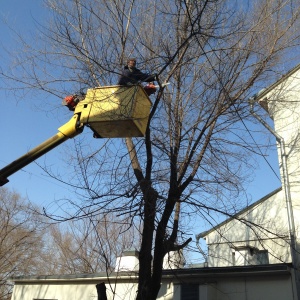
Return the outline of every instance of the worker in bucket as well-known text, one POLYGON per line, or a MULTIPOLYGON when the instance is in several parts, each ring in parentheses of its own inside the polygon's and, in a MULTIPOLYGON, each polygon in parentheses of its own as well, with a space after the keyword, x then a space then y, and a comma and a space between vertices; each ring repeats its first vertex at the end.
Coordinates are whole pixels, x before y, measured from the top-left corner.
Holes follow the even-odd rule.
POLYGON ((127 60, 127 64, 124 68, 118 82, 118 85, 131 85, 136 84, 140 82, 148 82, 149 84, 144 87, 145 90, 148 95, 150 95, 156 92, 156 89, 153 83, 156 79, 156 75, 152 75, 145 73, 141 72, 140 70, 136 68, 136 59, 134 58, 130 58, 127 60))

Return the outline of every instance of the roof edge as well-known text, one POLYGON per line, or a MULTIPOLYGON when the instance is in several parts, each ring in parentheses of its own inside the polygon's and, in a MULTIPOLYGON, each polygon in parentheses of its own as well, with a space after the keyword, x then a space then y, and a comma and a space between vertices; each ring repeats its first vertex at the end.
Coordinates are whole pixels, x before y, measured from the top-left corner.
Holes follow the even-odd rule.
MULTIPOLYGON (((212 278, 228 276, 234 277, 247 276, 263 276, 270 275, 274 276, 279 275, 291 275, 292 265, 291 263, 280 263, 278 264, 257 265, 245 266, 218 267, 188 268, 168 270, 163 270, 163 275, 162 280, 167 280, 171 278, 178 279, 187 277, 191 279, 194 278, 212 278)), ((86 274, 60 275, 30 276, 21 276, 10 278, 15 284, 44 284, 48 283, 51 284, 59 282, 62 285, 65 281, 69 284, 76 282, 85 282, 90 284, 96 282, 102 281, 106 279, 110 282, 114 278, 115 274, 110 275, 105 272, 100 273, 86 274)), ((117 279, 121 281, 123 280, 127 280, 133 283, 133 280, 138 279, 137 272, 125 272, 123 273, 118 273, 117 279)))
POLYGON ((262 98, 278 85, 285 81, 285 80, 300 69, 300 64, 298 64, 279 79, 268 87, 262 90, 256 95, 256 99, 254 100, 258 101, 262 98))
POLYGON ((205 237, 205 236, 219 228, 234 219, 235 219, 241 214, 249 210, 270 198, 272 196, 276 194, 282 190, 282 187, 279 187, 273 191, 256 201, 250 205, 246 207, 234 215, 225 220, 217 225, 206 231, 204 231, 196 235, 196 239, 199 239, 205 237))

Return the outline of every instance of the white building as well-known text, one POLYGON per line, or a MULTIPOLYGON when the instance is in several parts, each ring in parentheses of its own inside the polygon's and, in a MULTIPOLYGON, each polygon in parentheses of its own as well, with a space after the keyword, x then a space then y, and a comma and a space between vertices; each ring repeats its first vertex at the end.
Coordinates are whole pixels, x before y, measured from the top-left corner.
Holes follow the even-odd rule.
MULTIPOLYGON (((197 237, 198 240, 204 238, 208 247, 207 267, 254 266, 272 264, 286 264, 291 266, 296 275, 293 284, 299 290, 298 272, 300 259, 299 252, 300 208, 300 140, 300 64, 278 81, 251 99, 252 106, 258 103, 267 111, 274 122, 274 128, 270 128, 265 121, 254 113, 260 122, 273 133, 277 141, 282 187, 272 192, 226 221, 205 232, 200 233, 197 237)), ((297 295, 295 290, 292 298, 283 299, 300 299, 300 294, 297 295)))
MULTIPOLYGON (((135 299, 137 291, 138 273, 138 252, 134 250, 129 251, 125 251, 122 257, 117 258, 117 263, 114 272, 109 274, 105 272, 93 274, 88 274, 40 276, 21 276, 13 278, 15 284, 12 297, 12 300, 55 300, 70 299, 74 300, 91 299, 103 300, 98 292, 99 288, 99 284, 105 285, 105 291, 108 299, 117 299, 128 300, 135 299)), ((164 272, 160 291, 157 299, 172 299, 179 300, 184 299, 188 300, 199 299, 212 299, 207 297, 213 293, 215 289, 205 284, 198 283, 198 272, 191 272, 190 269, 183 269, 182 256, 174 253, 170 257, 166 257, 164 264, 166 268, 164 272)))
MULTIPOLYGON (((162 300, 199 300, 243 299, 248 300, 267 299, 295 299, 294 273, 290 265, 286 264, 271 264, 254 267, 250 266, 235 267, 189 268, 175 269, 164 270, 162 280, 161 288, 157 299, 162 300)), ((130 300, 135 299, 137 288, 137 273, 133 271, 122 271, 122 272, 87 274, 66 275, 56 276, 34 276, 18 277, 14 279, 15 284, 13 293, 12 300, 63 300, 67 299, 78 300, 103 300, 97 292, 97 285, 104 283, 106 288, 107 299, 111 300, 114 299, 130 300)))

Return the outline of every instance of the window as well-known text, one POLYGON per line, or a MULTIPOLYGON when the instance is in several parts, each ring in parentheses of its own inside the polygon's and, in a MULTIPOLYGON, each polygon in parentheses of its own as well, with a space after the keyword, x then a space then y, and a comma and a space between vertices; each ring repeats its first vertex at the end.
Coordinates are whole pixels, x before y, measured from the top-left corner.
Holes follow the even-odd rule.
POLYGON ((257 261, 257 264, 260 265, 267 265, 269 262, 269 257, 268 250, 260 250, 255 253, 257 261))
POLYGON ((197 284, 182 284, 181 287, 181 295, 180 299, 183 300, 199 300, 199 285, 197 284))
POLYGON ((238 247, 234 249, 232 249, 232 264, 236 266, 250 265, 254 265, 269 264, 268 251, 266 250, 257 250, 259 249, 252 247, 247 246, 243 247, 238 247))

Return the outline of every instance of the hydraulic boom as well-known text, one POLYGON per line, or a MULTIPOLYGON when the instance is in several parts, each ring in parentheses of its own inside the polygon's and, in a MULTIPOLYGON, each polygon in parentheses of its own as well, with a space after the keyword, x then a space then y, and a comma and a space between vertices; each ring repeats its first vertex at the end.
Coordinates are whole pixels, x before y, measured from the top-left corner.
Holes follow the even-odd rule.
POLYGON ((141 85, 136 85, 128 87, 116 86, 101 87, 87 90, 86 97, 68 108, 75 111, 73 117, 65 124, 58 129, 58 133, 31 150, 27 153, 0 170, 0 187, 9 182, 8 177, 59 145, 69 139, 74 137, 82 132, 85 126, 89 127, 93 132, 93 136, 97 138, 143 137, 145 133, 151 107, 151 101, 141 85))

